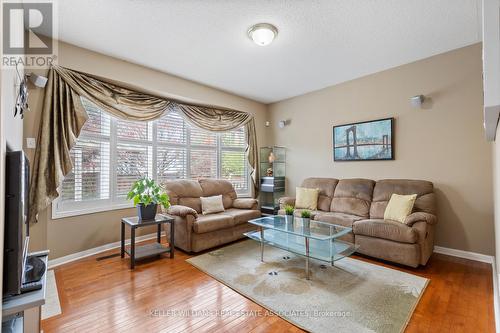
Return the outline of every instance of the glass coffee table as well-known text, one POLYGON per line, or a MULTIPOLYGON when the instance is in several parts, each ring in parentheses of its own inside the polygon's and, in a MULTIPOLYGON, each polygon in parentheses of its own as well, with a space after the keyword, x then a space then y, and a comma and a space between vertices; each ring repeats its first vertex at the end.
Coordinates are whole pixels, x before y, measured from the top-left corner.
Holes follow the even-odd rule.
POLYGON ((309 268, 309 259, 312 258, 329 263, 333 266, 335 261, 349 256, 355 252, 357 248, 354 244, 339 240, 338 238, 351 232, 351 228, 319 221, 309 220, 297 217, 285 216, 276 215, 264 217, 248 221, 250 223, 259 227, 259 230, 245 233, 247 237, 260 242, 261 250, 261 261, 264 261, 264 245, 276 247, 293 253, 305 257, 306 261, 306 279, 310 279, 309 268))

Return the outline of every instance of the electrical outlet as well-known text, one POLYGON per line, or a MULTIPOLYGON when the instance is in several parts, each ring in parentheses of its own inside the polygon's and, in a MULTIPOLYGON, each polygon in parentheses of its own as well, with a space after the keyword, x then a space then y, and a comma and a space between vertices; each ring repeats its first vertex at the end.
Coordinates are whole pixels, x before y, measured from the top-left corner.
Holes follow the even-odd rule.
POLYGON ((36 147, 36 139, 34 138, 26 138, 26 144, 27 148, 31 149, 35 149, 36 147))

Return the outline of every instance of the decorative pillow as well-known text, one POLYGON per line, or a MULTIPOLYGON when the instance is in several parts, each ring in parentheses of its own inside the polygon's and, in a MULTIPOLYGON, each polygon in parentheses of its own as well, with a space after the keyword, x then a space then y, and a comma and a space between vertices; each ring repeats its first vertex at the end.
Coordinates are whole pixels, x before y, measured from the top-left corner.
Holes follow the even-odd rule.
POLYGON ((397 221, 403 223, 408 215, 411 215, 415 201, 417 197, 417 194, 407 195, 392 194, 384 213, 384 219, 389 220, 397 221))
POLYGON ((300 209, 316 210, 318 201, 319 189, 315 189, 298 187, 296 189, 296 195, 295 208, 300 209))
POLYGON ((223 212, 224 210, 222 195, 216 195, 218 196, 204 197, 200 197, 202 209, 202 214, 205 215, 213 213, 223 212))

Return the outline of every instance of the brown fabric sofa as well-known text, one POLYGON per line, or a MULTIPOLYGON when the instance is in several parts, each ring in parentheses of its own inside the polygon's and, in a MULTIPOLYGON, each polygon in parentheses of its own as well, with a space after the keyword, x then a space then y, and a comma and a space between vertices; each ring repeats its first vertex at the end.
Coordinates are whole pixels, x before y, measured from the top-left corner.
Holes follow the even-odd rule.
MULTIPOLYGON (((360 246, 357 252, 378 258, 414 267, 426 264, 433 250, 434 229, 437 222, 433 184, 427 181, 417 180, 400 180, 392 179, 375 181, 366 179, 345 179, 341 180, 329 178, 308 178, 302 183, 302 187, 319 189, 318 209, 312 212, 312 219, 345 226, 352 228, 353 232, 341 238, 360 246), (404 223, 384 219, 384 212, 390 198, 393 193, 406 195, 411 194, 417 194, 414 210, 404 223)), ((279 214, 284 214, 284 206, 288 204, 295 205, 295 198, 289 197, 280 198, 280 209, 279 214)), ((300 217, 301 209, 296 209, 295 214, 300 217)))
POLYGON ((175 246, 187 252, 197 252, 237 240, 244 237, 243 233, 256 228, 248 223, 248 220, 260 217, 261 213, 258 209, 258 202, 254 199, 238 199, 235 191, 231 183, 223 180, 209 179, 201 179, 199 180, 182 180, 168 181, 164 184, 166 191, 170 198, 171 206, 167 212, 175 218, 175 246), (215 196, 222 195, 225 212, 203 215, 201 213, 201 197, 215 196))

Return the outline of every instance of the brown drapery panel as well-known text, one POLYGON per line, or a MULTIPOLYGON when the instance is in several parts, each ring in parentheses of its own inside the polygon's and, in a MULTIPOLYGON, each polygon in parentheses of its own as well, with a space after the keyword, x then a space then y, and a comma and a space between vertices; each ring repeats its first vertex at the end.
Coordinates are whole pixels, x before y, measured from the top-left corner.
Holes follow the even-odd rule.
POLYGON ((245 112, 206 105, 199 105, 166 98, 127 88, 109 80, 92 75, 57 66, 53 66, 49 71, 48 82, 46 86, 38 138, 38 142, 33 163, 30 191, 30 222, 36 222, 37 214, 47 208, 53 200, 59 196, 57 190, 66 175, 72 170, 73 166, 70 156, 70 150, 74 145, 87 118, 87 114, 81 102, 80 97, 86 98, 107 112, 121 119, 148 121, 159 118, 173 109, 179 110, 189 122, 203 129, 220 132, 234 129, 245 125, 248 145, 247 150, 247 156, 249 164, 252 170, 251 174, 254 186, 254 193, 258 194, 258 161, 255 125, 253 116, 245 112))

